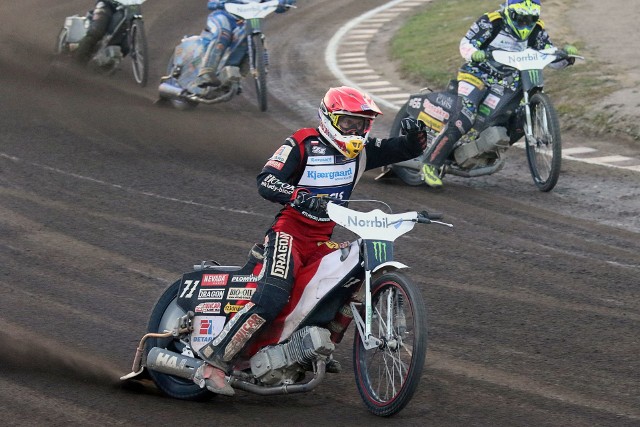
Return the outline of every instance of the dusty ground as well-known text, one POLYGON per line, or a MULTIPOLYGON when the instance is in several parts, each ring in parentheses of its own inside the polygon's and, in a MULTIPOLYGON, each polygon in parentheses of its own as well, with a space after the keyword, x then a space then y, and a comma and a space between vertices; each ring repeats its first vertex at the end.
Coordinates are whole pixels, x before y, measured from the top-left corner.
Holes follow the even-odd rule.
MULTIPOLYGON (((203 258, 235 264, 243 261, 251 244, 261 238, 276 208, 258 197, 254 179, 266 159, 293 128, 315 123, 315 107, 328 86, 337 84, 321 60, 325 40, 344 21, 362 13, 362 0, 300 0, 300 9, 271 20, 266 30, 272 53, 269 111, 259 114, 251 89, 225 105, 199 108, 187 114, 154 106, 157 83, 174 44, 182 35, 200 31, 206 13, 202 0, 153 0, 143 6, 153 61, 149 88, 136 88, 128 68, 111 78, 50 69, 53 42, 64 17, 87 8, 87 0, 0 2, 0 317, 0 409, 3 425, 261 425, 614 426, 636 426, 640 421, 639 299, 640 253, 637 174, 570 162, 564 166, 559 185, 550 195, 537 192, 530 181, 524 158, 516 153, 502 173, 480 180, 448 182, 445 192, 436 193, 390 181, 379 183, 366 174, 355 197, 383 199, 397 210, 426 208, 442 211, 455 228, 421 227, 398 244, 397 254, 424 294, 429 314, 429 353, 420 386, 409 407, 391 420, 374 418, 365 411, 353 381, 349 338, 337 350, 346 372, 329 378, 310 394, 264 397, 244 393, 203 403, 187 403, 160 396, 152 386, 126 390, 118 386, 118 376, 129 372, 133 354, 155 299, 170 282, 203 258)), ((375 125, 382 134, 388 116, 375 125)), ((368 0, 373 8, 384 0, 368 0)))
POLYGON ((618 83, 622 88, 592 107, 592 114, 605 109, 614 116, 610 120, 616 124, 616 128, 640 141, 640 129, 637 120, 640 110, 640 73, 637 55, 637 47, 633 41, 633 34, 640 19, 640 3, 631 1, 623 2, 616 2, 615 6, 595 0, 579 0, 569 3, 557 0, 545 1, 543 12, 548 22, 550 30, 571 42, 578 41, 585 44, 582 52, 588 61, 591 57, 604 65, 604 74, 598 77, 604 82, 612 80, 618 83))

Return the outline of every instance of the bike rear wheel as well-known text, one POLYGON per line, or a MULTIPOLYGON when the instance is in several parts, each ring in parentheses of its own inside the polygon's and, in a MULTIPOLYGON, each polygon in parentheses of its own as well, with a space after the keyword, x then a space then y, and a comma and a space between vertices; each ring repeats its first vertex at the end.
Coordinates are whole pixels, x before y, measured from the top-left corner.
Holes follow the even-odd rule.
POLYGON ((265 112, 267 109, 267 75, 266 54, 263 35, 261 34, 256 34, 252 36, 253 54, 254 76, 257 98, 260 111, 265 112))
POLYGON ((369 350, 365 349, 359 333, 355 333, 353 354, 354 370, 358 390, 369 411, 378 416, 391 416, 403 409, 411 399, 419 383, 423 370, 427 347, 426 316, 426 309, 420 292, 411 280, 398 272, 384 274, 376 278, 372 285, 372 319, 371 334, 382 341, 381 346, 369 350))
POLYGON ((140 19, 134 19, 131 26, 130 35, 131 56, 134 79, 140 86, 145 87, 147 83, 149 70, 148 45, 144 28, 144 22, 140 19))
MULTIPOLYGON (((162 392, 171 397, 183 400, 193 400, 198 401, 211 398, 214 395, 205 388, 201 388, 190 380, 162 373, 148 369, 148 373, 156 385, 162 392)), ((178 318, 186 314, 177 304, 177 297, 179 288, 181 281, 178 280, 165 290, 153 309, 148 325, 148 332, 163 332, 171 329, 170 325, 178 318)), ((145 360, 150 350, 154 347, 164 348, 174 352, 181 353, 184 348, 184 344, 172 337, 168 338, 148 338, 145 348, 145 360)))
POLYGON ((55 54, 59 54, 68 53, 68 47, 67 43, 68 35, 68 31, 67 29, 63 27, 60 31, 57 38, 56 43, 55 50, 55 54))
POLYGON ((562 153, 560 127, 557 112, 547 95, 543 93, 535 93, 530 100, 530 106, 532 125, 532 138, 526 138, 526 150, 529 167, 535 184, 540 191, 547 192, 552 190, 557 183, 560 174, 562 153))

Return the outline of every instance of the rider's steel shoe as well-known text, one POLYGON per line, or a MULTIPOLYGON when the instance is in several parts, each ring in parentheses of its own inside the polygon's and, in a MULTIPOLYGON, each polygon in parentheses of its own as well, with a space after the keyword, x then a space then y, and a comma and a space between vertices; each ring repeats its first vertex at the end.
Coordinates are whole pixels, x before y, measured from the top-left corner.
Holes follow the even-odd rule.
POLYGON ((428 164, 424 164, 422 170, 423 178, 426 184, 431 187, 436 188, 441 188, 443 185, 442 181, 438 174, 438 172, 436 167, 428 164))
POLYGON ((335 360, 336 359, 332 359, 327 362, 326 367, 325 369, 327 373, 339 373, 342 371, 342 367, 339 361, 335 360))
POLYGON ((193 379, 194 383, 203 388, 205 387, 210 391, 214 393, 229 396, 233 396, 235 393, 234 389, 228 384, 224 371, 206 363, 203 363, 196 371, 193 379))
POLYGON ((204 87, 210 86, 217 87, 221 85, 221 81, 219 79, 216 75, 215 70, 211 68, 202 68, 198 74, 197 81, 197 86, 204 87))

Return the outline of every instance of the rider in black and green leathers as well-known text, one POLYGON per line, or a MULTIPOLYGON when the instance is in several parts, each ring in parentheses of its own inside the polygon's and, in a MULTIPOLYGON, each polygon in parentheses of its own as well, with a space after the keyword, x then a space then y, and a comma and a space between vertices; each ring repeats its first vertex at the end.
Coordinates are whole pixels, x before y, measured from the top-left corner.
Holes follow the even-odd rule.
MULTIPOLYGON (((553 47, 540 16, 540 0, 508 0, 502 6, 500 10, 484 14, 472 25, 460 43, 460 53, 466 61, 457 74, 458 86, 458 101, 447 124, 429 149, 422 172, 426 184, 432 187, 441 187, 440 169, 450 154, 456 142, 473 127, 476 118, 478 106, 484 99, 492 85, 498 85, 515 90, 520 83, 517 70, 494 63, 487 62, 493 49, 498 49, 516 52, 531 48, 538 50, 553 47)), ((555 68, 562 68, 573 63, 574 59, 568 58, 550 65, 555 68)), ((564 48, 567 54, 577 54, 577 48, 568 45, 564 48)))

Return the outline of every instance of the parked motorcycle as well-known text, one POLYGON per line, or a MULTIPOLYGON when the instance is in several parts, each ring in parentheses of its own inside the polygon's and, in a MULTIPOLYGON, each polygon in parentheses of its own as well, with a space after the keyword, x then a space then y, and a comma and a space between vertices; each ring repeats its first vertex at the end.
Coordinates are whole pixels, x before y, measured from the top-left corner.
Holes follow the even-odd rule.
MULTIPOLYGON (((360 212, 329 202, 327 209, 330 219, 361 237, 355 241, 337 246, 335 250, 311 265, 303 267, 297 278, 289 302, 275 320, 259 333, 235 363, 229 382, 232 387, 260 395, 276 395, 311 391, 323 380, 336 345, 340 343, 349 324, 354 318, 356 327, 353 344, 353 366, 358 390, 368 410, 378 416, 390 416, 400 411, 410 400, 418 385, 424 365, 427 341, 426 310, 419 288, 400 271, 408 266, 394 260, 394 240, 412 229, 416 223, 451 225, 436 220, 442 215, 423 212, 385 213, 379 209, 368 212, 360 212)), ((225 324, 241 309, 249 304, 262 268, 263 245, 254 245, 244 266, 221 266, 217 263, 203 262, 167 288, 155 305, 148 324, 148 332, 139 343, 131 372, 123 380, 138 379, 143 373, 148 375, 160 390, 171 397, 187 400, 201 400, 212 393, 193 383, 194 372, 203 363, 197 352, 224 329, 225 324)))
MULTIPOLYGON (((262 31, 264 18, 276 10, 279 4, 279 0, 272 0, 267 2, 228 3, 224 3, 225 10, 239 19, 244 20, 244 25, 240 25, 234 30, 231 43, 222 56, 215 73, 221 82, 220 86, 199 86, 198 76, 204 55, 211 40, 202 34, 183 38, 171 57, 167 69, 167 75, 161 78, 161 83, 158 90, 160 99, 170 101, 175 108, 182 110, 194 109, 198 104, 212 104, 229 101, 233 96, 241 92, 241 79, 249 74, 253 77, 260 111, 267 111, 267 89, 268 55, 265 43, 266 38, 262 31)), ((206 26, 210 31, 211 25, 208 18, 206 26)))
MULTIPOLYGON (((544 81, 542 70, 549 64, 567 58, 584 58, 574 55, 569 55, 555 47, 539 51, 530 48, 520 52, 497 50, 490 52, 490 63, 518 69, 520 83, 516 92, 501 85, 493 85, 479 108, 474 127, 456 143, 451 155, 440 170, 441 177, 447 174, 470 178, 496 173, 502 169, 506 160, 505 153, 512 145, 523 137, 530 171, 535 184, 540 191, 547 192, 553 190, 560 176, 562 145, 558 115, 550 99, 543 89, 544 81)), ((391 136, 398 136, 401 131, 400 121, 406 117, 417 118, 428 127, 428 148, 444 127, 457 104, 457 81, 452 80, 445 91, 436 92, 426 89, 412 95, 396 115, 391 131, 391 136)), ((401 180, 410 185, 420 185, 424 183, 421 171, 429 147, 422 155, 414 159, 384 167, 378 179, 384 176, 392 170, 401 180)))
MULTIPOLYGON (((120 65, 125 56, 130 56, 132 63, 133 76, 136 82, 143 87, 147 84, 149 68, 148 49, 141 6, 146 0, 117 0, 118 5, 110 23, 107 33, 99 43, 95 53, 89 61, 89 66, 96 71, 111 75, 120 69, 120 65)), ((92 11, 83 16, 75 15, 65 18, 65 22, 58 36, 55 50, 57 54, 71 57, 80 42, 86 34, 90 24, 92 11)))

